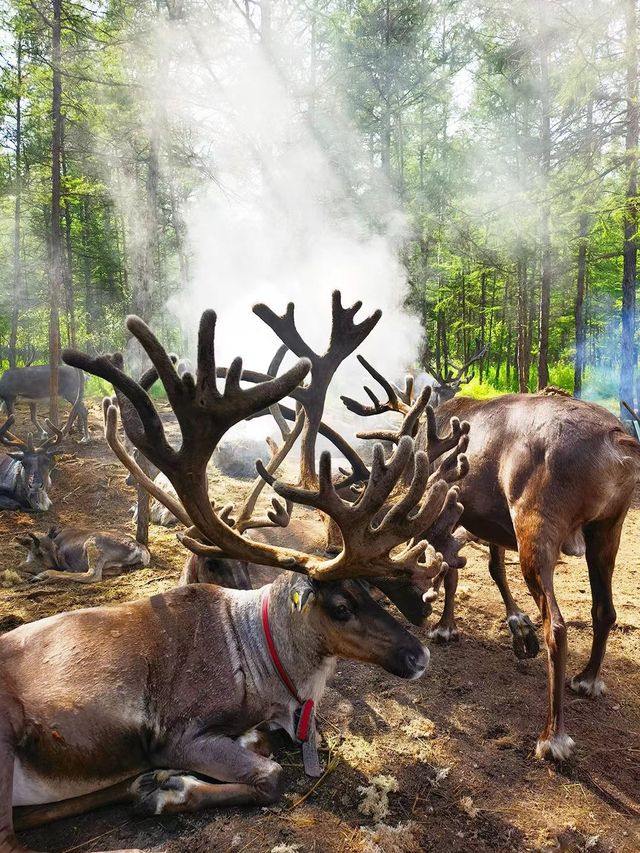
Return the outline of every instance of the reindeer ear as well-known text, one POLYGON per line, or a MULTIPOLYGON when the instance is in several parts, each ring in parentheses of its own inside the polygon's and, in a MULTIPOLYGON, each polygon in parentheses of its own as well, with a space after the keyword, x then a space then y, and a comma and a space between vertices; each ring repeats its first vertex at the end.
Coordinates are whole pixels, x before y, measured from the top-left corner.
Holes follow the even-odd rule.
POLYGON ((33 544, 32 539, 28 536, 16 536, 15 539, 16 542, 28 550, 31 550, 32 544, 33 544))
POLYGON ((47 533, 48 538, 53 539, 57 536, 61 529, 59 525, 51 525, 47 533))
POLYGON ((311 581, 306 577, 296 581, 291 589, 290 596, 291 611, 305 612, 312 602, 315 597, 314 589, 311 581))

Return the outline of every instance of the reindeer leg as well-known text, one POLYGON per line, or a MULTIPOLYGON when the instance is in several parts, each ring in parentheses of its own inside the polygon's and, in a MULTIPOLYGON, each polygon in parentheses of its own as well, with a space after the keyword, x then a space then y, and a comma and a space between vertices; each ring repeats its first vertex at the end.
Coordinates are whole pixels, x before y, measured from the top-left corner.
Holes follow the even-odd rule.
POLYGON ((33 853, 18 843, 14 833, 12 810, 13 784, 15 749, 14 745, 16 737, 12 723, 10 709, 0 706, 0 853, 33 853))
POLYGON ((459 640, 459 632, 455 620, 455 599, 458 582, 458 569, 450 566, 444 577, 443 584, 445 592, 445 597, 443 611, 440 620, 428 634, 429 638, 436 642, 445 643, 459 640))
POLYGON ((37 408, 35 402, 29 402, 30 415, 30 419, 33 424, 40 434, 41 438, 46 439, 49 435, 49 434, 38 420, 37 415, 37 408))
POLYGON ((536 753, 537 758, 551 757, 555 760, 565 760, 569 758, 575 745, 564 729, 564 690, 567 650, 567 635, 566 626, 555 597, 553 582, 553 574, 560 552, 557 534, 535 511, 523 512, 521 521, 515 513, 514 523, 522 572, 528 587, 542 615, 548 660, 548 710, 547 723, 537 742, 536 753))
POLYGON ((576 692, 597 697, 607 690, 600 676, 600 672, 609 633, 616 619, 616 613, 612 598, 612 576, 616 559, 624 517, 612 522, 594 522, 585 529, 586 553, 592 596, 592 613, 593 635, 591 655, 585 669, 571 680, 571 688, 576 692))
POLYGON ((265 805, 276 801, 280 797, 282 768, 276 762, 250 751, 239 742, 227 737, 206 735, 197 738, 190 743, 182 744, 178 740, 178 748, 166 750, 160 758, 160 764, 187 767, 190 771, 156 770, 139 777, 132 787, 132 792, 137 793, 139 808, 148 813, 159 814, 201 810, 205 808, 236 805, 265 805), (197 773, 219 782, 205 782, 190 773, 197 773))
POLYGON ((517 658, 522 659, 536 657, 539 651, 539 645, 535 628, 530 618, 521 611, 514 599, 508 584, 505 568, 505 548, 494 544, 490 544, 489 571, 500 592, 506 609, 507 625, 511 633, 514 653, 517 658))

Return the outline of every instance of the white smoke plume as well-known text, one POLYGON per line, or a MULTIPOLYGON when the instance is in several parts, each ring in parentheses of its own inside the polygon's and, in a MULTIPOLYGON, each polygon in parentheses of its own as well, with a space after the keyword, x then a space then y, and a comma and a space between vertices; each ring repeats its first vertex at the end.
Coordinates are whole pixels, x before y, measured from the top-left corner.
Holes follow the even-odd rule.
MULTIPOLYGON (((389 191, 384 190, 386 215, 368 209, 365 188, 378 178, 336 108, 324 141, 310 123, 306 109, 284 79, 282 68, 296 68, 296 59, 281 51, 277 60, 258 43, 247 43, 230 24, 208 21, 206 25, 178 30, 171 23, 158 41, 171 70, 161 73, 165 111, 189 137, 190 147, 212 176, 193 191, 185 213, 190 261, 190 279, 187 290, 169 300, 168 307, 189 337, 192 352, 200 311, 212 307, 218 312, 217 351, 221 365, 240 353, 249 368, 265 370, 280 341, 250 310, 255 302, 265 302, 279 313, 293 300, 300 331, 313 347, 323 351, 328 337, 332 290, 341 289, 344 305, 362 299, 362 317, 381 307, 383 318, 361 350, 385 373, 397 380, 415 360, 420 337, 419 322, 402 307, 407 293, 406 272, 399 258, 406 225, 389 191)), ((356 375, 359 387, 365 377, 355 358, 337 383, 337 391, 353 390, 356 375)))

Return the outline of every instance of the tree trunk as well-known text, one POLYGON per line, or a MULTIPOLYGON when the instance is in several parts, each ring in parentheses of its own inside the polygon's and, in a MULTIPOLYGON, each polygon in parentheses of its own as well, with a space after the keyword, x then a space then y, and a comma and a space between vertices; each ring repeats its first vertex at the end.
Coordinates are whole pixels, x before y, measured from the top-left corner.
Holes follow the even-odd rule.
POLYGON ((60 296, 64 283, 64 266, 63 245, 61 229, 61 176, 62 120, 61 100, 62 92, 61 67, 61 28, 62 0, 53 0, 52 45, 52 116, 51 217, 50 228, 51 264, 49 274, 49 350, 50 372, 50 400, 49 417, 56 426, 59 422, 58 392, 59 384, 60 341, 59 312, 60 296))
POLYGON ((526 255, 521 251, 517 264, 517 279, 518 283, 517 302, 517 349, 518 389, 520 393, 527 393, 529 389, 529 347, 527 274, 526 255))
POLYGON ((541 70, 542 130, 541 138, 542 144, 542 166, 545 198, 543 202, 541 217, 542 268, 541 275, 539 341, 538 368, 538 390, 542 389, 549 384, 548 355, 550 311, 551 276, 550 208, 548 199, 551 156, 551 132, 550 97, 547 44, 544 33, 541 40, 540 66, 541 70))
MULTIPOLYGON (((486 283, 487 273, 485 269, 482 269, 481 274, 480 315, 480 349, 484 348, 485 344, 486 305, 486 283)), ((483 378, 483 373, 484 359, 481 359, 479 365, 479 383, 482 384, 483 378)))
MULTIPOLYGON (((390 83, 385 72, 385 79, 382 94, 381 137, 381 163, 383 172, 387 178, 391 179, 391 115, 390 92, 390 83)), ((391 36, 391 13, 389 0, 386 0, 384 8, 384 23, 383 38, 385 53, 389 55, 391 36)))
MULTIPOLYGON (((634 406, 634 376, 636 359, 635 346, 635 322, 637 255, 638 207, 637 195, 638 187, 638 153, 639 129, 638 78, 637 42, 637 15, 636 0, 626 0, 625 10, 626 24, 627 113, 626 124, 627 185, 624 218, 623 269, 622 292, 622 324, 620 392, 620 398, 634 406)), ((621 405, 621 417, 626 415, 621 405)))
POLYGON ((589 219, 587 212, 583 212, 580 217, 579 230, 579 240, 577 262, 577 272, 575 310, 575 338, 576 344, 574 374, 574 396, 580 398, 582 394, 585 360, 586 330, 584 304, 587 268, 587 243, 589 219))
POLYGON ((15 181, 14 233, 13 256, 13 284, 10 333, 9 340, 9 368, 17 367, 16 355, 18 327, 22 297, 21 229, 22 171, 21 149, 22 144, 22 37, 18 36, 16 51, 16 83, 17 87, 16 104, 16 131, 15 154, 16 175, 15 181))
MULTIPOLYGON (((68 321, 68 341, 70 347, 76 348, 76 323, 73 286, 72 245, 71 233, 72 223, 71 211, 66 191, 62 197, 65 226, 64 230, 66 255, 64 273, 65 308, 68 321)), ((62 176, 66 179, 67 171, 64 132, 64 117, 63 120, 63 132, 61 150, 61 160, 62 176)))

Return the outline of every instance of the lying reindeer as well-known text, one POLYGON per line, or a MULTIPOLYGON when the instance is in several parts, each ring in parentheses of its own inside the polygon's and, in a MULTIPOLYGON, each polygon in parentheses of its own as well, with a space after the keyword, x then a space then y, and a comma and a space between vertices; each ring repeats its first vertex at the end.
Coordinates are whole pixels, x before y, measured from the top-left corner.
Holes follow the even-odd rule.
MULTIPOLYGON (((471 535, 491 544, 489 570, 502 595, 517 658, 535 657, 540 649, 534 626, 514 601, 507 582, 504 560, 505 549, 517 550, 524 579, 541 613, 548 658, 549 702, 547 721, 537 743, 536 756, 565 760, 571 755, 575 743, 565 732, 563 711, 568 632, 554 593, 553 576, 560 553, 586 557, 592 593, 593 642, 591 655, 584 669, 570 681, 573 691, 596 697, 606 690, 600 673, 609 633, 616 619, 611 590, 612 575, 623 525, 637 480, 640 463, 640 444, 624 431, 618 419, 602 407, 554 392, 531 395, 514 394, 483 401, 461 397, 442 403, 417 430, 416 447, 427 448, 430 432, 452 420, 470 425, 468 453, 470 473, 460 484, 460 498, 464 508, 460 523, 471 535)), ((457 638, 454 605, 458 574, 456 565, 452 562, 444 581, 446 598, 442 616, 432 635, 444 641, 457 638)), ((359 359, 389 393, 388 402, 367 407, 345 398, 348 408, 363 415, 404 410, 409 401, 366 363, 359 359)))
POLYGON ((147 548, 125 534, 56 526, 51 527, 46 535, 40 536, 30 533, 26 536, 20 536, 16 539, 28 552, 25 562, 19 567, 19 571, 27 572, 33 575, 33 580, 58 580, 90 583, 121 574, 126 568, 140 564, 147 566, 151 559, 147 548))
MULTIPOLYGON (((100 804, 138 797, 153 814, 244 804, 267 804, 279 797, 282 768, 273 760, 254 753, 243 744, 242 734, 267 721, 305 744, 313 759, 314 705, 321 697, 337 656, 373 663, 402 678, 420 678, 429 664, 429 651, 370 597, 359 579, 384 578, 417 583, 427 591, 446 568, 421 532, 455 523, 459 515, 456 492, 443 479, 430 477, 427 455, 414 452, 412 439, 405 435, 388 463, 377 448, 368 484, 354 504, 343 500, 333 482, 329 453, 321 456, 318 485, 314 490, 275 482, 274 489, 285 500, 319 509, 335 522, 343 543, 338 554, 326 557, 250 541, 217 514, 208 497, 206 466, 215 446, 230 427, 299 387, 311 365, 304 359, 279 377, 246 389, 240 388, 241 360, 231 364, 222 394, 216 386, 213 339, 216 317, 205 311, 200 324, 197 377, 179 377, 161 345, 141 319, 129 318, 128 327, 143 345, 159 373, 184 437, 179 450, 171 448, 150 397, 122 371, 122 356, 92 358, 68 351, 64 359, 114 384, 125 431, 132 444, 169 477, 181 501, 174 509, 193 525, 182 542, 194 552, 270 566, 283 572, 271 585, 252 591, 231 591, 207 584, 191 585, 136 602, 67 613, 19 627, 0 638, 0 851, 28 852, 14 840, 12 807, 43 807, 15 813, 19 826, 76 813, 100 804), (387 500, 404 475, 410 479, 404 496, 386 511, 387 500)), ((106 415, 111 435, 117 434, 117 407, 109 405, 106 415)), ((145 486, 152 485, 129 455, 130 468, 145 486)))
POLYGON ((48 511, 52 505, 48 492, 51 487, 50 472, 64 432, 56 429, 47 420, 47 427, 51 433, 47 439, 36 447, 30 433, 26 442, 9 432, 16 418, 12 414, 0 428, 0 443, 12 450, 8 453, 0 454, 0 510, 21 510, 48 511))

